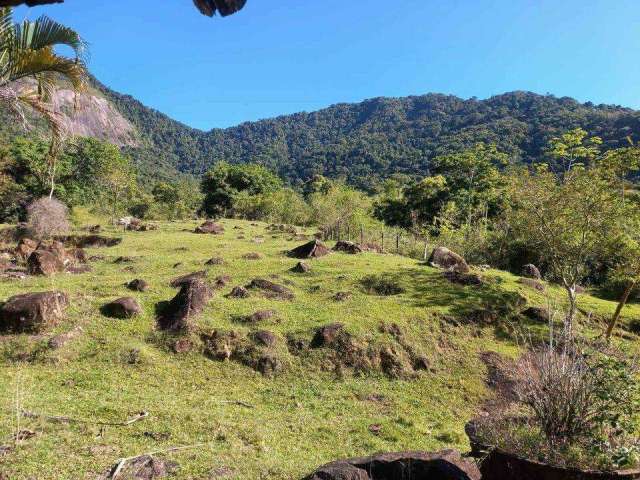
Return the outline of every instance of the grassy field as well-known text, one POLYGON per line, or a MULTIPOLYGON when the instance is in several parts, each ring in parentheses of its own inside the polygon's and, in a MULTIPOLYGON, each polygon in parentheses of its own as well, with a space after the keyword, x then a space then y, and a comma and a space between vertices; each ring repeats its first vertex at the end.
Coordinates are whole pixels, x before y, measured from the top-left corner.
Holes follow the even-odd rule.
MULTIPOLYGON (((500 302, 506 292, 521 293, 531 305, 546 305, 547 296, 517 283, 517 278, 504 272, 487 271, 488 287, 464 287, 448 283, 438 271, 406 257, 368 253, 353 255, 338 253, 311 261, 312 271, 303 275, 288 271, 297 262, 282 253, 301 243, 267 231, 264 224, 225 220, 226 233, 218 236, 190 234, 196 223, 167 223, 150 232, 106 232, 125 238, 118 247, 89 249, 89 255, 103 255, 88 274, 0 282, 0 300, 24 291, 62 290, 72 297, 66 320, 43 336, 7 335, 0 337, 0 444, 13 445, 11 432, 26 428, 36 433, 0 458, 0 470, 8 479, 94 479, 121 458, 195 444, 199 446, 166 455, 180 464, 176 479, 298 479, 318 465, 337 458, 406 449, 431 450, 452 447, 467 449, 463 427, 490 393, 485 385, 486 370, 478 354, 489 349, 511 356, 518 355, 518 340, 508 329, 444 321, 450 314, 462 319, 466 311, 500 302), (210 279, 225 273, 233 278, 228 286, 217 292, 197 322, 199 328, 246 332, 259 328, 275 332, 283 352, 284 370, 268 378, 239 362, 211 360, 198 351, 176 355, 155 328, 155 303, 172 298, 177 292, 167 284, 178 275, 204 269, 205 260, 215 256, 225 258, 225 264, 207 268, 210 279), (413 346, 429 358, 430 369, 397 380, 375 370, 362 375, 330 368, 320 352, 297 356, 287 352, 286 337, 311 338, 318 326, 341 321, 353 336, 371 344, 394 341, 379 329, 381 322, 398 323, 413 346), (244 285, 257 276, 286 284, 296 293, 293 301, 268 299, 256 294, 247 299, 225 298, 233 285, 244 285), (105 302, 126 295, 136 296, 145 313, 131 320, 114 320, 101 315, 99 309, 105 302), (370 273, 393 279, 405 287, 405 293, 384 297, 365 293, 359 281, 370 273), (58 351, 45 347, 49 336, 70 330, 81 325, 83 333, 58 351), (60 423, 16 416, 18 409, 85 420, 89 423, 60 423), (237 320, 263 308, 275 310, 277 315, 257 325, 248 325, 237 320), (141 277, 152 285, 148 292, 131 294, 123 283, 141 277), (91 422, 120 422, 146 410, 150 416, 131 425, 101 427, 91 422), (343 303, 332 300, 333 293, 349 290, 354 296, 343 303), (133 258, 130 264, 116 264, 112 261, 121 254, 133 258), (248 251, 265 255, 260 261, 241 258, 248 251), (369 425, 379 425, 379 431, 372 432, 369 425)), ((611 314, 615 304, 582 294, 579 305, 597 318, 611 314)), ((640 314, 640 308, 634 305, 625 310, 625 321, 640 314)), ((561 290, 549 289, 551 302, 560 303, 561 290)), ((598 331, 592 320, 588 333, 598 331)), ((616 339, 631 348, 632 341, 616 339)))

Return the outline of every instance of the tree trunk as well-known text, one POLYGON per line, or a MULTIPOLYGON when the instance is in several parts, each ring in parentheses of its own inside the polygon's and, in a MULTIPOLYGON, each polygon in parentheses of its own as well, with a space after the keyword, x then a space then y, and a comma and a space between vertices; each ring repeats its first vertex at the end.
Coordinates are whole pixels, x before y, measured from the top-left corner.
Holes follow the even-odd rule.
POLYGON ((618 321, 622 311, 627 302, 630 295, 637 283, 637 278, 629 283, 620 299, 616 309, 612 317, 609 322, 606 332, 605 337, 606 341, 609 342, 613 331, 618 321))
POLYGON ((568 335, 572 335, 573 331, 573 323, 577 309, 576 292, 576 285, 574 284, 569 285, 565 283, 565 288, 567 292, 569 300, 569 309, 565 317, 565 330, 568 335))

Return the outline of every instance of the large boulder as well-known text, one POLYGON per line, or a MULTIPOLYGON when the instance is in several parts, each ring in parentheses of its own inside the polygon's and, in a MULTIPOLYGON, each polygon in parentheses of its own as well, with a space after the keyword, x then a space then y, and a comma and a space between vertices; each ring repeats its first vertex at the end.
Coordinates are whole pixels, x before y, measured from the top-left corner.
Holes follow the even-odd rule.
POLYGON ((523 266, 522 271, 522 275, 523 277, 537 280, 541 280, 542 276, 541 277, 541 273, 537 267, 533 264, 527 264, 523 266))
POLYGON ((104 305, 101 310, 104 315, 109 317, 122 319, 126 319, 140 314, 142 311, 141 307, 135 299, 131 297, 123 297, 115 300, 104 305))
POLYGON ((337 322, 335 323, 329 324, 319 328, 316 332, 312 341, 312 346, 316 348, 319 347, 325 347, 330 345, 334 343, 337 338, 341 335, 344 330, 344 324, 337 322))
POLYGON ((355 254, 362 253, 363 249, 359 244, 349 241, 340 240, 336 244, 333 249, 334 251, 338 251, 350 254, 355 254))
POLYGON ((321 467, 303 480, 396 480, 405 479, 428 480, 480 480, 481 476, 479 471, 474 462, 462 458, 461 454, 454 450, 445 450, 435 453, 415 452, 385 453, 367 457, 349 459, 330 463, 321 467))
POLYGON ((204 234, 222 234, 224 231, 224 227, 219 224, 209 220, 206 220, 203 224, 199 226, 195 229, 195 233, 204 234))
POLYGON ((321 257, 327 255, 332 252, 318 239, 313 240, 295 248, 288 252, 288 254, 290 257, 302 259, 309 258, 316 258, 321 257))
POLYGON ((169 284, 173 288, 177 288, 196 279, 203 280, 206 278, 207 272, 205 271, 197 271, 172 279, 169 284))
POLYGON ((285 300, 292 300, 294 297, 294 293, 288 288, 265 279, 259 278, 255 278, 245 287, 248 289, 256 289, 261 290, 266 297, 271 298, 285 300))
POLYGON ((127 288, 133 291, 144 292, 146 292, 149 288, 149 283, 142 279, 135 279, 127 283, 127 288))
POLYGON ((15 251, 16 256, 24 260, 25 260, 36 250, 38 246, 38 242, 30 238, 24 237, 19 241, 15 251))
POLYGON ((470 269, 467 263, 463 257, 445 247, 440 246, 435 248, 428 260, 429 265, 439 268, 456 271, 460 273, 468 273, 470 269))
POLYGON ((58 322, 63 316, 65 310, 69 303, 68 298, 65 294, 59 291, 29 293, 17 295, 10 298, 0 307, 0 329, 21 332, 38 332, 58 322))
POLYGON ((212 291, 205 281, 199 278, 195 278, 180 284, 180 290, 174 298, 159 308, 158 325, 161 330, 177 332, 190 330, 193 325, 193 318, 202 312, 212 295, 212 291))
POLYGON ((33 275, 44 275, 48 276, 60 272, 64 271, 65 267, 64 259, 54 252, 47 250, 36 250, 28 257, 27 264, 28 272, 33 275))

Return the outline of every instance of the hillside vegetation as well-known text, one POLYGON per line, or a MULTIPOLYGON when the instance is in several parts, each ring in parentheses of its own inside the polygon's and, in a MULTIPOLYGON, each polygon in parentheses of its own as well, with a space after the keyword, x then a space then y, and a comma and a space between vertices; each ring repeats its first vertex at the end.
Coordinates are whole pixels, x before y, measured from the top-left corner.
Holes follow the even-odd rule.
MULTIPOLYGON (((131 96, 117 93, 92 78, 92 93, 99 102, 102 97, 136 129, 124 142, 115 129, 108 141, 122 145, 145 176, 153 178, 172 178, 179 172, 198 175, 207 171, 215 162, 223 160, 233 163, 260 163, 271 169, 293 186, 298 186, 317 174, 344 179, 356 187, 372 191, 385 179, 395 174, 417 178, 428 174, 433 157, 471 147, 479 142, 494 144, 516 163, 541 160, 545 146, 551 138, 573 128, 582 127, 591 135, 602 136, 605 150, 627 145, 627 135, 635 139, 640 132, 639 113, 633 110, 617 106, 582 104, 571 98, 540 95, 528 92, 511 92, 484 100, 464 99, 449 95, 435 94, 398 98, 376 98, 353 104, 339 104, 314 112, 289 115, 206 132, 189 127, 143 104, 131 96)), ((0 136, 8 140, 21 131, 14 118, 0 126, 0 136)), ((87 118, 98 113, 84 112, 84 124, 100 124, 100 120, 87 118)), ((109 128, 102 128, 100 138, 109 137, 109 128)))
MULTIPOLYGON (((63 321, 43 333, 0 336, 0 437, 4 443, 17 430, 34 432, 0 457, 0 470, 9 478, 93 478, 107 471, 118 459, 180 446, 197 446, 165 455, 179 464, 179 479, 233 478, 298 479, 318 465, 336 458, 407 449, 435 450, 446 446, 467 449, 463 426, 492 394, 486 386, 487 371, 480 354, 489 350, 515 358, 524 331, 534 336, 545 327, 517 314, 526 306, 553 304, 563 307, 563 294, 557 287, 548 286, 547 295, 519 283, 513 275, 496 270, 478 271, 485 281, 484 286, 460 286, 447 281, 440 271, 409 258, 388 254, 364 253, 356 255, 336 253, 310 261, 311 272, 302 274, 289 271, 298 262, 283 253, 303 242, 302 237, 267 229, 267 224, 224 219, 225 232, 220 235, 191 234, 197 223, 161 223, 155 232, 105 232, 124 239, 119 246, 88 249, 94 271, 78 275, 61 274, 0 282, 0 298, 28 291, 60 290, 69 294, 71 305, 63 321), (262 374, 240 356, 224 360, 212 356, 196 335, 191 352, 175 354, 174 337, 156 330, 156 304, 171 299, 177 291, 168 284, 173 277, 206 268, 209 282, 222 275, 231 276, 195 320, 200 335, 229 335, 249 339, 260 329, 274 333, 276 341, 268 351, 282 363, 280 369, 262 374), (233 286, 245 285, 257 277, 271 280, 292 290, 293 300, 271 299, 253 290, 247 299, 226 298, 233 286), (109 319, 99 312, 104 303, 129 294, 137 299, 143 314, 128 320, 109 319), (343 323, 349 339, 344 348, 311 345, 318 328, 336 322, 343 323), (371 290, 371 278, 391 280, 403 293, 384 297, 371 290), (130 292, 123 284, 135 278, 143 278, 151 284, 148 292, 130 292), (80 333, 59 348, 51 348, 51 337, 81 328, 80 333), (128 426, 100 426, 93 422, 122 422, 146 410, 150 416, 128 426), (82 423, 16 416, 22 410, 42 415, 72 417, 82 423), (388 352, 387 363, 366 363, 362 352, 388 352), (248 323, 246 317, 260 310, 274 310, 273 317, 248 323), (482 319, 474 313, 498 308, 503 315, 482 319), (420 355, 423 365, 411 367, 411 355, 420 355), (204 266, 211 257, 223 258, 223 264, 204 266), (351 292, 343 302, 333 299, 337 292, 351 292), (246 259, 247 253, 259 253, 258 259, 246 259)), ((581 317, 579 331, 590 336, 602 330, 598 320, 610 314, 616 304, 582 294, 579 306, 591 320, 581 317)), ((640 307, 633 305, 624 310, 624 323, 640 314, 640 307)), ((618 336, 614 341, 632 345, 618 336)))

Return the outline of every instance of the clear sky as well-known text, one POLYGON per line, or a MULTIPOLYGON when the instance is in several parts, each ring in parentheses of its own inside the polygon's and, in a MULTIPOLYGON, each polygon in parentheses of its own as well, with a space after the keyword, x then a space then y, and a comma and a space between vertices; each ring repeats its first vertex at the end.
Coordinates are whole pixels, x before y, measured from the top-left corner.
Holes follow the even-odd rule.
POLYGON ((353 102, 377 96, 401 96, 433 92, 483 98, 515 89, 575 97, 579 100, 640 108, 640 2, 633 0, 248 0, 244 11, 227 18, 201 16, 188 0, 66 0, 64 4, 16 10, 16 18, 35 17, 44 13, 78 30, 91 45, 90 70, 105 84, 118 91, 126 93, 188 125, 204 129, 231 126, 241 122, 301 111, 311 111, 339 102, 353 102))

